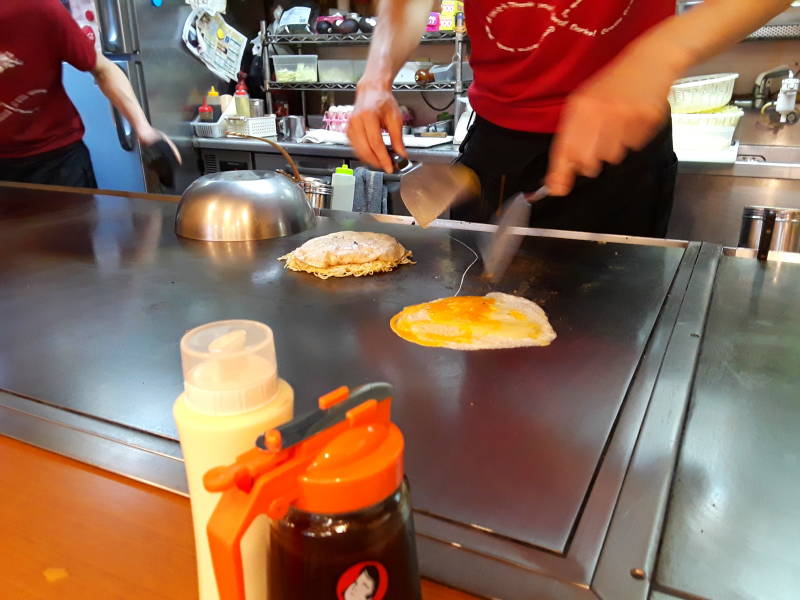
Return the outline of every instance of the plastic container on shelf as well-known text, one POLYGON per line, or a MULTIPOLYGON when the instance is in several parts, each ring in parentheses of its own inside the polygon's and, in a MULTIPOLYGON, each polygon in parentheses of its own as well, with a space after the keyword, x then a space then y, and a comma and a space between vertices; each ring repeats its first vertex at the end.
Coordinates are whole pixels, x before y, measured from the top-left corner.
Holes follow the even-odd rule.
POLYGON ((429 69, 433 64, 429 61, 410 61, 405 63, 396 76, 394 80, 394 84, 414 84, 416 71, 420 69, 429 69))
POLYGON ((197 119, 191 122, 195 136, 209 138, 220 138, 224 136, 227 125, 227 117, 235 114, 235 104, 231 102, 226 108, 218 120, 214 122, 203 122, 197 119))
POLYGON ((668 99, 673 113, 696 113, 716 109, 726 106, 732 98, 735 80, 740 76, 735 73, 721 73, 717 74, 688 77, 677 80, 670 89, 668 99))
POLYGON ((354 70, 353 61, 348 59, 320 59, 318 62, 319 81, 329 83, 354 83, 356 80, 354 70))
POLYGON ((353 109, 353 105, 342 105, 340 106, 331 106, 325 114, 323 118, 325 129, 337 132, 345 132, 353 109))
POLYGON ((316 55, 274 55, 272 58, 275 71, 275 77, 277 82, 284 83, 312 83, 318 81, 317 70, 318 59, 316 55))
POLYGON ((365 72, 366 66, 367 61, 359 59, 357 60, 353 60, 354 82, 358 82, 361 78, 365 72))
POLYGON ((743 115, 743 109, 733 106, 726 106, 714 110, 691 114, 677 113, 672 113, 673 144, 675 148, 683 148, 695 151, 711 151, 724 150, 731 145, 736 128, 743 115))
POLYGON ((225 129, 225 133, 236 133, 260 137, 272 137, 277 136, 276 115, 266 115, 259 117, 248 117, 232 116, 228 117, 225 129))

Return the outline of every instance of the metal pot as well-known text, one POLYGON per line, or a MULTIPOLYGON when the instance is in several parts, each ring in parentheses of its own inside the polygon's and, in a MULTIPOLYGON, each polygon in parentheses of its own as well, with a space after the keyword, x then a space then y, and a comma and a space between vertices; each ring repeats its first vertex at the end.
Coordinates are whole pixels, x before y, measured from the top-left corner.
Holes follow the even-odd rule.
POLYGON ((749 206, 744 208, 739 243, 739 247, 754 248, 758 249, 760 245, 769 250, 774 250, 790 252, 800 252, 800 209, 757 206, 749 206), (772 221, 774 216, 774 228, 764 227, 766 222, 768 226, 772 221), (771 240, 762 239, 770 234, 771 229, 771 240))
POLYGON ((324 182, 321 179, 312 177, 305 177, 300 185, 301 185, 311 205, 316 209, 330 208, 333 192, 333 186, 324 182))

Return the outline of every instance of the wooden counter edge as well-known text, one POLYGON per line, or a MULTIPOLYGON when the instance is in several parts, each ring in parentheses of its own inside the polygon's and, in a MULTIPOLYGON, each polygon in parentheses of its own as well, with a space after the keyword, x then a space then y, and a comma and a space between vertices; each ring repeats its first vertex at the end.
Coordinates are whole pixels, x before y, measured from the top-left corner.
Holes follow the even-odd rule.
MULTIPOLYGON (((5 582, 5 592, 17 600, 51 598, 61 600, 93 598, 138 599, 191 599, 197 597, 191 518, 188 499, 81 463, 0 435, 0 488, 3 492, 0 508, 0 581, 5 582)), ((426 581, 422 583, 424 600, 476 600, 473 596, 426 581)))

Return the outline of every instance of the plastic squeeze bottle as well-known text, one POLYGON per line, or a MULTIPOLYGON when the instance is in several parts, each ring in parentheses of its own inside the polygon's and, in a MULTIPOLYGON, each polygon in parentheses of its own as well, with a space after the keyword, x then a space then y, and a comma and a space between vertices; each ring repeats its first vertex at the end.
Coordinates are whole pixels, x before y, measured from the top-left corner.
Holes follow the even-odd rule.
POLYGON ((353 205, 355 186, 355 182, 354 171, 345 164, 337 168, 332 176, 333 195, 330 209, 348 211, 353 211, 353 205))
MULTIPOLYGON (((216 321, 196 328, 184 335, 180 343, 184 381, 184 393, 179 396, 172 409, 177 426, 188 480, 196 550, 200 600, 219 600, 206 529, 207 523, 219 500, 220 494, 207 492, 203 485, 203 475, 211 468, 234 461, 238 455, 252 448, 257 436, 292 419, 294 394, 292 388, 278 376, 274 342, 272 330, 263 323, 244 320, 216 321)), ((246 598, 250 600, 263 600, 266 596, 268 520, 261 517, 250 526, 241 543, 244 566, 246 598)))
POLYGON ((222 111, 221 98, 216 88, 212 85, 205 98, 207 105, 211 107, 212 111, 212 122, 218 122, 221 116, 222 111))
POLYGON ((206 98, 208 105, 220 105, 220 97, 219 93, 213 85, 212 85, 207 94, 206 98))

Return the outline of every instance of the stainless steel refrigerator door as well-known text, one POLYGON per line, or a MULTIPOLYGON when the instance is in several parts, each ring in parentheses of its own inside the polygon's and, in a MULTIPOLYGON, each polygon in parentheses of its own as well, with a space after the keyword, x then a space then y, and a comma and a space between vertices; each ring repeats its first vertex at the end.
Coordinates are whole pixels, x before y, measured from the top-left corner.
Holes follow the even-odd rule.
MULTIPOLYGON (((138 26, 138 44, 152 125, 167 134, 173 141, 181 153, 183 164, 175 175, 175 187, 171 189, 150 189, 156 191, 180 193, 195 179, 201 175, 198 157, 191 143, 192 131, 190 124, 204 96, 212 85, 223 91, 227 88, 227 84, 214 75, 198 60, 190 54, 181 41, 181 30, 192 9, 182 1, 165 2, 158 8, 149 0, 129 0, 132 4, 138 26)), ((257 0, 245 2, 229 2, 225 20, 251 39, 256 35, 260 19, 264 18, 263 3, 257 0)))
MULTIPOLYGON (((90 152, 97 182, 99 188, 137 192, 146 191, 145 180, 139 146, 134 133, 129 123, 121 117, 98 87, 90 73, 78 71, 68 64, 63 65, 63 83, 67 92, 82 118, 86 132, 83 138, 90 152)), ((129 61, 115 61, 126 73, 137 72, 136 66, 131 67, 129 61)))
POLYGON ((104 53, 114 55, 132 54, 140 51, 137 28, 137 24, 131 0, 95 0, 100 27, 101 45, 104 53))

